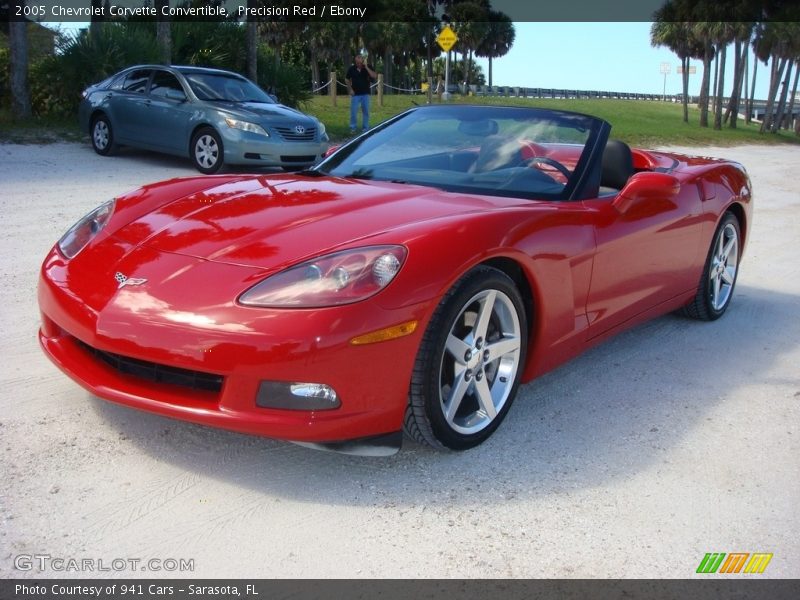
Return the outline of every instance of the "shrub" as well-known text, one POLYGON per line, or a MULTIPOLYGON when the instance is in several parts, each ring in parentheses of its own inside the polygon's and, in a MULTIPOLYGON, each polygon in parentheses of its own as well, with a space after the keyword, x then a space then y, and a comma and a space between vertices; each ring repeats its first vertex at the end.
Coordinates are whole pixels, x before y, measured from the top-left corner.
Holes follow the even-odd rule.
POLYGON ((127 66, 158 61, 158 51, 154 37, 142 28, 129 28, 121 24, 105 23, 96 36, 84 31, 65 40, 57 55, 45 57, 31 64, 30 81, 33 112, 38 115, 67 116, 76 114, 82 91, 88 86, 102 80, 127 66))

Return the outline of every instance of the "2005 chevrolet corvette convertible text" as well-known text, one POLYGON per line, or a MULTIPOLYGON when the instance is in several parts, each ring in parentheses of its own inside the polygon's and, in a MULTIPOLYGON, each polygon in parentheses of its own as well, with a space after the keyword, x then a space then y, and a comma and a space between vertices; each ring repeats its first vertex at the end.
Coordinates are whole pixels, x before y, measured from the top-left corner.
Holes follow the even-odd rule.
POLYGON ((152 184, 105 203, 70 228, 44 260, 38 292, 42 316, 40 339, 45 352, 60 368, 97 396, 170 417, 347 452, 386 454, 399 448, 403 433, 438 448, 467 449, 487 440, 508 413, 518 387, 602 340, 645 320, 675 310, 706 321, 721 317, 730 303, 752 213, 750 182, 738 163, 635 149, 609 139, 610 125, 591 116, 538 109, 441 105, 410 109, 340 148, 315 168, 294 174, 193 177, 152 184))

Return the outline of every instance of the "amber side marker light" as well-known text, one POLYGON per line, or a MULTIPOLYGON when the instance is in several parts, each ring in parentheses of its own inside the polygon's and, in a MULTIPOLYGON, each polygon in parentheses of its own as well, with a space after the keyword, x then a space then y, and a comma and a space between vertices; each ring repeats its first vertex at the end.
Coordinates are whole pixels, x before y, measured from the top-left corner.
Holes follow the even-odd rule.
POLYGON ((355 337, 350 340, 351 345, 364 345, 386 341, 398 338, 412 334, 416 330, 418 323, 416 320, 403 323, 355 337))

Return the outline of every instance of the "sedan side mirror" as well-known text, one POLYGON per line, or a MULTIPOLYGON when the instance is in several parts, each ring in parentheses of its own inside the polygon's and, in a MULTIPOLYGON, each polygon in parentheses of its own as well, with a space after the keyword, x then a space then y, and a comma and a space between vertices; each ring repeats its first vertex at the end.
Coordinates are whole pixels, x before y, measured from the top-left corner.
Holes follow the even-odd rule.
POLYGON ((666 173, 648 172, 642 172, 633 175, 611 204, 621 214, 629 210, 631 206, 640 201, 659 199, 669 199, 674 197, 680 192, 680 183, 677 178, 666 173))

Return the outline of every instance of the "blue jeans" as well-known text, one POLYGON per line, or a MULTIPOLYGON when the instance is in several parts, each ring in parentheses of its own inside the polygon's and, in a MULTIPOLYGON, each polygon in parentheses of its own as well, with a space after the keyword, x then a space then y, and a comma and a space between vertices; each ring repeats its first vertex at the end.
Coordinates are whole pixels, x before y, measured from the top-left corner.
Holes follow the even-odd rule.
POLYGON ((369 127, 369 114, 370 94, 364 94, 362 95, 354 95, 351 97, 350 110, 350 129, 355 130, 357 126, 357 114, 359 105, 361 106, 362 118, 362 130, 366 131, 369 127))

